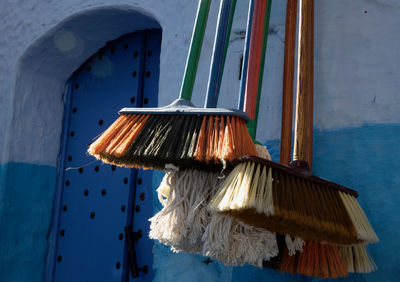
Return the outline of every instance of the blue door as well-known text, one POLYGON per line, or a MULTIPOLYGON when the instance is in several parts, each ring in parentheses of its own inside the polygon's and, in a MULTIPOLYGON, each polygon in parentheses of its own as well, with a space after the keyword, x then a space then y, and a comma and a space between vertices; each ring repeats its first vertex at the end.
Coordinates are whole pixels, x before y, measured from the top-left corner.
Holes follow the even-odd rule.
POLYGON ((123 168, 103 164, 86 153, 87 148, 95 136, 107 129, 118 116, 118 111, 124 107, 156 107, 157 103, 161 30, 147 30, 129 34, 109 43, 90 58, 75 72, 69 81, 66 102, 63 143, 60 156, 61 160, 59 180, 60 197, 59 210, 55 211, 56 225, 58 229, 54 277, 54 281, 86 281, 90 282, 107 281, 151 281, 153 276, 152 269, 152 241, 148 239, 149 224, 148 219, 152 214, 152 194, 151 171, 146 171, 123 168), (132 280, 132 274, 136 273, 137 277, 132 280), (135 267, 135 257, 138 261, 135 267))

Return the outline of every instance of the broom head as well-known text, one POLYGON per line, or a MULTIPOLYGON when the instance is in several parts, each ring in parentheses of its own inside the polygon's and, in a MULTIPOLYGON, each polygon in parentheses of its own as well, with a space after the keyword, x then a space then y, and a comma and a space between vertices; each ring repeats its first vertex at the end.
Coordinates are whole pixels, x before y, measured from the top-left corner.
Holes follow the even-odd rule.
POLYGON ((265 228, 270 231, 282 234, 287 234, 307 240, 345 245, 360 243, 373 243, 379 241, 362 209, 356 200, 358 193, 355 191, 311 174, 309 171, 296 169, 253 156, 244 156, 235 162, 236 166, 226 178, 216 195, 209 205, 209 209, 214 212, 218 212, 230 215, 250 225, 265 228))
POLYGON ((179 99, 168 106, 160 108, 125 108, 120 111, 120 117, 95 141, 89 146, 88 153, 92 155, 106 163, 129 167, 164 170, 169 165, 185 168, 189 167, 210 170, 219 170, 228 163, 241 156, 249 154, 256 154, 256 150, 245 124, 249 119, 246 113, 241 111, 218 108, 196 108, 190 101, 179 99))

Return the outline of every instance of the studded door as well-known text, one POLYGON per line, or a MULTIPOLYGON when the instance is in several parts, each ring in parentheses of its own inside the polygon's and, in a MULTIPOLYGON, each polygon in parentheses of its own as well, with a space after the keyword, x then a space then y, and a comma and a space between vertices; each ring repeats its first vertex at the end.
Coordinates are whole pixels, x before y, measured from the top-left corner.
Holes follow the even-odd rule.
POLYGON ((152 249, 153 243, 148 237, 149 224, 148 219, 152 214, 151 184, 151 172, 117 167, 101 163, 86 153, 88 145, 95 136, 107 129, 118 116, 118 111, 124 107, 157 107, 157 100, 161 35, 161 30, 150 30, 137 32, 126 35, 108 44, 84 63, 71 77, 67 93, 64 129, 64 138, 61 155, 60 178, 61 199, 58 220, 58 231, 54 281, 82 281, 95 282, 130 281, 132 277, 132 263, 136 253, 138 277, 131 281, 151 281, 153 276, 152 269, 152 249), (129 252, 128 246, 130 240, 136 252, 129 252), (126 239, 126 232, 137 235, 126 239))

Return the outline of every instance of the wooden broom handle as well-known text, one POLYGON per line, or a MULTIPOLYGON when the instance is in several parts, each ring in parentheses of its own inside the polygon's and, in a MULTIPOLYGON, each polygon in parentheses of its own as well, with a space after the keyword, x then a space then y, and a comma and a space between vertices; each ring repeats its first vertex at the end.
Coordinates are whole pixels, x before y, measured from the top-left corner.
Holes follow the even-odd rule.
POLYGON ((309 71, 310 79, 310 90, 308 108, 308 116, 307 137, 308 142, 307 155, 306 160, 309 165, 310 172, 312 169, 313 147, 313 94, 314 72, 314 0, 310 0, 311 2, 311 8, 310 31, 310 39, 311 43, 310 48, 310 67, 309 71))
POLYGON ((285 165, 289 165, 291 158, 292 130, 293 108, 293 93, 294 85, 293 81, 294 77, 294 68, 296 32, 297 2, 297 0, 288 0, 286 10, 285 38, 284 55, 283 89, 282 96, 282 113, 281 136, 280 162, 285 165))
POLYGON ((311 38, 310 33, 312 9, 311 0, 300 0, 299 23, 299 34, 298 55, 297 78, 296 109, 295 130, 294 144, 293 161, 306 161, 308 154, 308 134, 309 102, 310 104, 309 96, 311 92, 311 79, 310 75, 311 59, 311 38))

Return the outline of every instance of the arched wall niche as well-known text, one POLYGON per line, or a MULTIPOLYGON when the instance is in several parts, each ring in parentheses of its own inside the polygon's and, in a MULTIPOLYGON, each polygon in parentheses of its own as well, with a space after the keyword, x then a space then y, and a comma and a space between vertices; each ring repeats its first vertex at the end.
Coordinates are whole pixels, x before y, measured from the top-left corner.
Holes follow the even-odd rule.
POLYGON ((143 29, 160 28, 160 24, 148 13, 124 6, 113 7, 109 6, 83 11, 68 17, 32 43, 28 49, 24 52, 19 61, 14 94, 12 100, 12 115, 8 130, 8 146, 6 159, 16 161, 55 166, 60 145, 60 137, 62 128, 63 106, 63 95, 66 82, 76 69, 108 41, 113 40, 127 33, 143 29))

